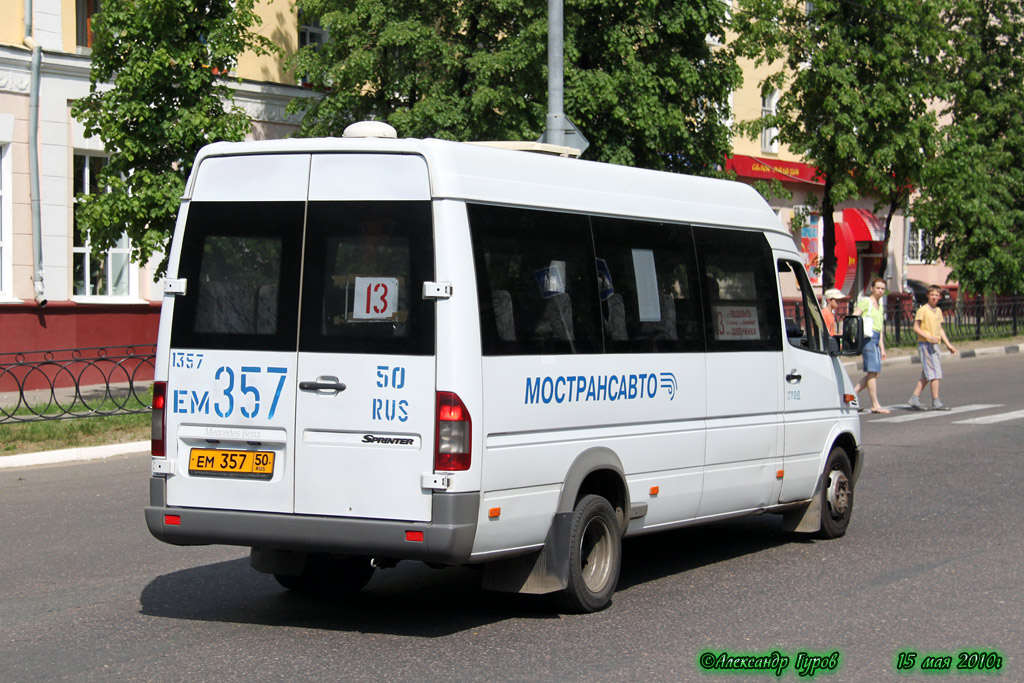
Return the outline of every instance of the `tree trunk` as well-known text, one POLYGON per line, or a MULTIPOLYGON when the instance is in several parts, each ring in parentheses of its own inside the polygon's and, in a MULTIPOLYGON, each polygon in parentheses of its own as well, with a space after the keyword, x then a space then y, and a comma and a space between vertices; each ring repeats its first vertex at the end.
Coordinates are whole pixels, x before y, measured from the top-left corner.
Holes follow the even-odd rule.
POLYGON ((898 206, 898 200, 894 199, 890 204, 888 214, 885 223, 885 229, 882 256, 877 276, 885 278, 888 265, 889 251, 889 246, 891 234, 891 222, 894 214, 898 206))
POLYGON ((834 215, 834 206, 831 196, 831 191, 833 184, 830 176, 826 174, 821 208, 822 228, 822 267, 821 278, 823 290, 834 287, 836 267, 836 258, 835 251, 836 243, 834 215))

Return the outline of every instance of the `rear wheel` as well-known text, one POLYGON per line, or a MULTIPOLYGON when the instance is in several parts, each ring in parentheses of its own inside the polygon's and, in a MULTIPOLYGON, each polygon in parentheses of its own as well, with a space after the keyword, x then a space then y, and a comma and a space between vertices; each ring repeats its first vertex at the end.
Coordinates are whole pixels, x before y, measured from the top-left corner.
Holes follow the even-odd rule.
POLYGON ((557 605, 564 611, 578 613, 587 613, 601 610, 609 604, 617 584, 621 562, 621 536, 616 515, 611 505, 605 498, 595 495, 588 495, 581 499, 575 507, 570 527, 569 575, 567 588, 556 596, 557 605))
POLYGON ((821 538, 836 538, 845 535, 852 514, 853 500, 853 489, 852 470, 848 455, 842 447, 836 446, 829 455, 824 472, 821 488, 821 526, 817 535, 821 538))
POLYGON ((344 596, 359 591, 368 583, 373 574, 374 570, 369 557, 355 556, 341 558, 329 555, 310 554, 307 559, 303 573, 299 575, 274 574, 279 584, 290 590, 306 594, 314 594, 332 597, 344 596))

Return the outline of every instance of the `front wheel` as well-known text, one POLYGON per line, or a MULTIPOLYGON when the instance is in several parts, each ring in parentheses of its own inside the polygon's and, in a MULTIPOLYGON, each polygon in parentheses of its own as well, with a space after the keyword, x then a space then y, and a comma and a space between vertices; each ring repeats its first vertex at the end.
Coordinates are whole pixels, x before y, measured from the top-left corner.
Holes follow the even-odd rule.
POLYGON ((608 606, 617 584, 621 563, 621 535, 616 515, 610 503, 603 497, 596 495, 587 495, 578 502, 573 512, 569 537, 570 544, 568 585, 565 590, 555 596, 558 606, 564 611, 576 613, 588 613, 600 610, 608 606))
POLYGON ((841 537, 845 534, 851 518, 853 503, 853 489, 852 470, 847 452, 840 446, 836 446, 830 453, 824 470, 820 494, 821 498, 821 525, 817 536, 828 539, 841 537))

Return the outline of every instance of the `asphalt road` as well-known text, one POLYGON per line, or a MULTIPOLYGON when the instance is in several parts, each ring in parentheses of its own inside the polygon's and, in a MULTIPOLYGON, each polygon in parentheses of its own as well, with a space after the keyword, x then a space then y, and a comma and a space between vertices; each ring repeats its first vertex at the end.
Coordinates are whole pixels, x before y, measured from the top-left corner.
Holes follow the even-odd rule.
MULTIPOLYGON (((588 616, 556 616, 544 598, 482 592, 474 570, 433 570, 412 562, 377 574, 364 591, 346 603, 330 603, 289 595, 270 577, 251 571, 245 549, 225 547, 177 548, 155 541, 145 528, 142 511, 147 501, 148 456, 140 454, 92 462, 0 470, 0 679, 10 681, 67 680, 570 680, 772 680, 773 675, 723 677, 703 672, 696 663, 701 652, 745 654, 778 652, 792 660, 785 679, 798 680, 792 666, 799 653, 840 654, 838 671, 817 673, 816 681, 937 680, 919 673, 897 676, 897 653, 948 654, 977 651, 998 652, 1002 660, 1001 680, 1024 680, 1024 512, 1021 505, 1024 415, 990 424, 957 422, 1024 411, 1024 357, 1012 355, 947 362, 942 398, 952 406, 994 406, 955 412, 864 416, 865 469, 857 489, 854 517, 846 538, 814 542, 781 532, 772 515, 627 540, 619 589, 609 610, 588 616)), ((920 366, 886 368, 880 380, 882 402, 891 405, 906 401, 920 366)), ((937 678, 964 678, 955 671, 937 678)))

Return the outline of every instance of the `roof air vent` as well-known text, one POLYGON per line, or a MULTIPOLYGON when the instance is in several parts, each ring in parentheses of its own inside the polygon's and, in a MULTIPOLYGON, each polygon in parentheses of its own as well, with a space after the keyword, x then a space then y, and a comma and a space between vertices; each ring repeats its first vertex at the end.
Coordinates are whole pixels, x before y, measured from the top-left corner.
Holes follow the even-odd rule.
POLYGON ((397 133, 395 129, 387 123, 380 121, 362 121, 350 125, 343 131, 343 138, 386 138, 397 139, 397 133))

